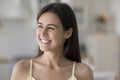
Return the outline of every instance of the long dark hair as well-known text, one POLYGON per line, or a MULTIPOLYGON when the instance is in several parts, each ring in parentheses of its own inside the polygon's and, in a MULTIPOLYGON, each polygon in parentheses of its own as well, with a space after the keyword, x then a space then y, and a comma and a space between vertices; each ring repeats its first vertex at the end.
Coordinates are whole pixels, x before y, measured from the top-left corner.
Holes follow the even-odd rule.
MULTIPOLYGON (((80 51, 78 36, 77 22, 76 21, 75 15, 73 11, 68 4, 64 3, 53 3, 51 4, 50 4, 42 8, 38 14, 37 19, 38 22, 40 17, 40 16, 46 12, 52 12, 58 16, 61 21, 62 25, 63 25, 63 29, 66 31, 71 28, 73 28, 73 32, 71 37, 65 41, 64 48, 64 54, 63 54, 67 59, 78 62, 81 62, 80 51)), ((42 52, 41 49, 40 51, 39 49, 39 56, 42 52)))

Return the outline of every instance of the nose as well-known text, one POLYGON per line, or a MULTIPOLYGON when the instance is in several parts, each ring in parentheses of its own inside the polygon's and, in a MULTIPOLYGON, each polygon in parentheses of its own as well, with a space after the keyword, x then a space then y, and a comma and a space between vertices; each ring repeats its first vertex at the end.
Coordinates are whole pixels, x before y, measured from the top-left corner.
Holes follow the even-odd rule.
POLYGON ((48 36, 48 32, 46 28, 43 28, 41 31, 41 36, 46 37, 44 36, 48 36))

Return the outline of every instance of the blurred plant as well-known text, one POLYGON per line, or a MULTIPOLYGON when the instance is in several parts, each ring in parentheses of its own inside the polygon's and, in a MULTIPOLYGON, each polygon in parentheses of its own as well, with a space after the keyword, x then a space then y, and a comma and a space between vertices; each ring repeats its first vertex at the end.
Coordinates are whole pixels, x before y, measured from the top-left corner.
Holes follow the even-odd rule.
POLYGON ((95 20, 100 23, 105 24, 109 21, 109 15, 106 13, 102 13, 102 14, 98 16, 95 20))
POLYGON ((102 13, 95 18, 96 30, 98 32, 107 32, 107 24, 109 21, 109 15, 105 12, 102 13))

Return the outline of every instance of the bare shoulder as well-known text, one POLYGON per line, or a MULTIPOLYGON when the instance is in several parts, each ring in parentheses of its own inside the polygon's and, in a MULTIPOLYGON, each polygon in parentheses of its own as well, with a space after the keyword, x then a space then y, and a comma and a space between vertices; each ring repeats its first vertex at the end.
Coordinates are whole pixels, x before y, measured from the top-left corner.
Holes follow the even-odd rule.
POLYGON ((83 63, 78 63, 77 62, 76 67, 75 73, 78 79, 79 80, 94 80, 93 77, 93 72, 89 66, 83 63))
POLYGON ((19 61, 15 64, 14 68, 26 68, 30 63, 30 61, 26 59, 24 59, 19 61))
POLYGON ((26 76, 27 76, 29 72, 30 60, 21 60, 19 61, 14 65, 11 77, 11 80, 16 80, 20 79, 21 80, 25 80, 21 78, 26 78, 26 76))

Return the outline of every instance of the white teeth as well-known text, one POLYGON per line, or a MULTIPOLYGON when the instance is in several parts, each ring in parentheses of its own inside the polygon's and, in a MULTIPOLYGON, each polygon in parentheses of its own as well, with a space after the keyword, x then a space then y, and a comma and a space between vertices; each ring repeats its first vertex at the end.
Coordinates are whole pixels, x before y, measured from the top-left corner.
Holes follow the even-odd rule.
POLYGON ((47 43, 51 41, 45 40, 41 40, 42 43, 47 43))

